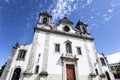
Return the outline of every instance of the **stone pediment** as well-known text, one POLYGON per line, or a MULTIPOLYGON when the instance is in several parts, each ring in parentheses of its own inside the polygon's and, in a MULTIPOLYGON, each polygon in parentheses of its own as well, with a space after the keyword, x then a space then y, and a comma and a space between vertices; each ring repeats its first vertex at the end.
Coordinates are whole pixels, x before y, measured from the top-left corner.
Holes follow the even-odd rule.
POLYGON ((73 22, 71 21, 67 19, 69 18, 65 17, 63 19, 59 21, 60 25, 62 23, 71 24, 72 26, 73 22))

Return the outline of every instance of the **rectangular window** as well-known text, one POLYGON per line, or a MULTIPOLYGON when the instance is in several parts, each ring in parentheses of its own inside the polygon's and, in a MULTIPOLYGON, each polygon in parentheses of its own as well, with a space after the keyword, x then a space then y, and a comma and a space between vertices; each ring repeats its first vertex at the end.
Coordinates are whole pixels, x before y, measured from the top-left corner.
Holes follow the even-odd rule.
POLYGON ((55 52, 60 52, 60 44, 55 44, 55 52))
POLYGON ((100 59, 102 66, 106 66, 106 64, 104 58, 100 58, 100 59))
POLYGON ((77 47, 77 53, 81 55, 82 54, 81 51, 81 47, 77 47))
POLYGON ((24 60, 25 59, 26 51, 27 50, 19 50, 18 58, 16 59, 20 60, 24 60))

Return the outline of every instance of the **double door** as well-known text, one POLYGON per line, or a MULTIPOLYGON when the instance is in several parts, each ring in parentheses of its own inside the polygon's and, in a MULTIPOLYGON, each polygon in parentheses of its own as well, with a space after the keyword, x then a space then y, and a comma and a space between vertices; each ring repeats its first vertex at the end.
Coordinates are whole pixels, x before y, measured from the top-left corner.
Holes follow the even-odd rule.
POLYGON ((66 68, 66 74, 67 80, 76 80, 75 74, 75 70, 74 65, 68 65, 67 63, 66 68))

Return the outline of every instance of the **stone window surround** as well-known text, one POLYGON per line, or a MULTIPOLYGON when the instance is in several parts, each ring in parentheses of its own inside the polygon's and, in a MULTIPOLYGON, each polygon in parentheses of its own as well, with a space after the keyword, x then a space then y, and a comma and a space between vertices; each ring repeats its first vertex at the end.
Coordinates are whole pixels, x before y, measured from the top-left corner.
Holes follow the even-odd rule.
POLYGON ((37 74, 39 73, 39 67, 40 69, 39 65, 36 65, 35 68, 34 72, 35 71, 34 73, 37 74))
POLYGON ((16 66, 12 68, 9 74, 9 78, 7 78, 11 80, 15 69, 18 68, 22 69, 21 70, 21 71, 19 79, 23 78, 21 76, 23 76, 23 70, 21 66, 16 66))
POLYGON ((16 61, 17 60, 23 60, 24 61, 26 56, 27 50, 25 49, 19 49, 18 52, 16 61), (19 58, 20 54, 20 51, 26 51, 24 57, 25 58, 19 58))
POLYGON ((65 47, 66 51, 64 52, 72 54, 72 42, 69 40, 67 40, 63 43, 65 43, 65 47), (70 44, 69 49, 68 48, 67 44, 70 44))
POLYGON ((99 58, 102 66, 106 66, 107 65, 105 59, 102 57, 99 58))
POLYGON ((76 50, 77 52, 75 52, 79 55, 82 55, 82 48, 80 46, 76 46, 76 50), (80 49, 80 53, 78 53, 78 49, 79 47, 80 49))
POLYGON ((56 53, 60 53, 61 49, 60 45, 61 47, 60 43, 54 43, 54 52, 56 53), (59 51, 56 51, 56 45, 59 45, 59 51))

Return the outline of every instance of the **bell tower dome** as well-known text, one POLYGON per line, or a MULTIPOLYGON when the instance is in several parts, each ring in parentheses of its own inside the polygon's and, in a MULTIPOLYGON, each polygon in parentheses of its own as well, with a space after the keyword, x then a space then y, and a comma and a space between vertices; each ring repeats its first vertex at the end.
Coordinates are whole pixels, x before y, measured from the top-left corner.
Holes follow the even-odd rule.
POLYGON ((40 13, 39 16, 39 23, 42 24, 50 24, 52 18, 53 17, 46 12, 42 12, 44 13, 40 13))

